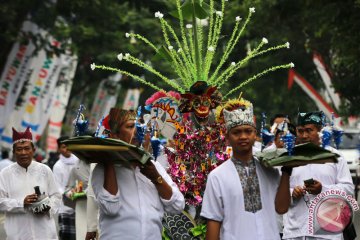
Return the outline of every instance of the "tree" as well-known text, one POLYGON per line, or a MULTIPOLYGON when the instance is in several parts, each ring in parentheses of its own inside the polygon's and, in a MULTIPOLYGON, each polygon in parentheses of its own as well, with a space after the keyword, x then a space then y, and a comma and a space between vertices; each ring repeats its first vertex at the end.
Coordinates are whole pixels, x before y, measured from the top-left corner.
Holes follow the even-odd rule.
MULTIPOLYGON (((330 1, 309 1, 261 0, 254 1, 244 0, 242 1, 229 1, 225 14, 226 19, 222 34, 226 35, 230 34, 235 16, 240 15, 245 16, 249 7, 256 7, 256 12, 245 34, 230 60, 245 56, 248 47, 252 47, 264 37, 269 38, 269 43, 274 45, 288 41, 292 44, 290 50, 285 50, 256 59, 240 71, 227 85, 228 89, 267 67, 281 63, 294 62, 297 71, 318 89, 323 87, 311 59, 314 50, 322 55, 333 74, 334 86, 344 100, 341 111, 344 115, 359 115, 360 110, 359 101, 359 83, 360 72, 356 64, 360 49, 358 45, 360 36, 356 34, 360 29, 358 10, 360 5, 360 0, 330 1)), ((89 66, 92 62, 113 66, 119 65, 116 55, 121 52, 129 52, 146 60, 153 60, 154 53, 138 41, 130 44, 130 39, 125 38, 125 33, 132 31, 145 35, 160 46, 161 31, 158 22, 154 17, 154 12, 160 11, 166 14, 175 8, 173 1, 157 0, 108 1, 102 0, 91 1, 79 0, 75 1, 60 0, 54 5, 49 1, 34 0, 24 1, 15 0, 3 2, 0 12, 0 41, 4 47, 0 50, 0 68, 2 68, 11 45, 17 38, 21 24, 28 13, 32 13, 35 22, 65 43, 71 38, 71 48, 79 56, 79 63, 75 78, 72 96, 80 91, 84 91, 89 105, 100 80, 112 73, 104 71, 91 71, 89 66)), ((268 75, 248 85, 244 90, 244 97, 254 101, 255 109, 257 114, 265 110, 271 115, 277 112, 283 112, 295 115, 300 107, 301 112, 315 110, 316 106, 303 93, 300 88, 295 87, 289 92, 286 87, 287 71, 279 71, 268 75)), ((126 70, 151 78, 149 74, 128 64, 126 70)), ((169 67, 164 61, 153 61, 167 74, 169 67)), ((152 89, 144 88, 143 99, 153 93, 152 89)), ((129 82, 122 83, 127 87, 129 82)))

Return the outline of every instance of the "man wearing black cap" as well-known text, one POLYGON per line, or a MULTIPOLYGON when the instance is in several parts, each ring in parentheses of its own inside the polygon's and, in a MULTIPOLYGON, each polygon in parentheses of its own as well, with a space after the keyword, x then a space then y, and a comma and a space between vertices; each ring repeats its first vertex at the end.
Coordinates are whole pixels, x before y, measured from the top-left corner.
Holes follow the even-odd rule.
MULTIPOLYGON (((319 235, 309 234, 309 230, 308 217, 309 219, 308 208, 310 203, 319 193, 334 189, 344 191, 348 194, 353 194, 353 185, 349 169, 345 160, 337 150, 331 147, 326 147, 326 149, 339 154, 338 163, 314 164, 310 164, 294 168, 290 180, 290 191, 293 199, 288 212, 284 217, 284 234, 283 239, 294 239, 298 240, 307 239, 342 239, 342 233, 337 234, 319 235), (312 184, 303 184, 306 179, 313 179, 312 184)), ((304 143, 310 142, 316 145, 320 146, 321 143, 319 134, 323 125, 323 112, 310 112, 308 113, 299 113, 298 117, 297 136, 297 143, 304 143)))

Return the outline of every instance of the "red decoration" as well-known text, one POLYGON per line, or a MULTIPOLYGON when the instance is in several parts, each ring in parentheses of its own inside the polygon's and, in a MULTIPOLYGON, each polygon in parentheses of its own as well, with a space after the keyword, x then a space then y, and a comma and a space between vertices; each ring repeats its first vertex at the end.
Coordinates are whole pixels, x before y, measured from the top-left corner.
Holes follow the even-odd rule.
POLYGON ((12 127, 13 133, 12 139, 14 144, 18 142, 28 141, 32 142, 33 141, 32 137, 32 133, 31 132, 30 127, 27 127, 25 131, 26 132, 19 132, 13 128, 12 127))

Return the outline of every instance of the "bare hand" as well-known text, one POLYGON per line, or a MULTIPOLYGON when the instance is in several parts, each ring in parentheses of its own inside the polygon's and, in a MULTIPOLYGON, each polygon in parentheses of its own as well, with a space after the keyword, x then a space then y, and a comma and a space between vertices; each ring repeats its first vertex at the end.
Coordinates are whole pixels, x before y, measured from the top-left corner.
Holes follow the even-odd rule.
POLYGON ((152 161, 148 161, 147 163, 143 165, 139 165, 140 169, 140 172, 149 179, 153 182, 155 182, 159 176, 161 176, 158 172, 155 166, 152 161))
POLYGON ((321 193, 322 189, 322 185, 319 181, 315 180, 314 179, 314 184, 305 185, 304 190, 308 192, 310 194, 316 195, 320 193, 321 193))
POLYGON ((293 199, 300 199, 303 195, 304 197, 305 192, 304 188, 301 186, 296 186, 293 191, 292 194, 293 199))
POLYGON ((85 240, 96 240, 97 238, 97 233, 95 232, 87 232, 86 235, 85 240))
POLYGON ((34 193, 34 194, 27 195, 24 199, 24 206, 30 206, 28 205, 32 204, 37 201, 38 197, 37 194, 34 193))

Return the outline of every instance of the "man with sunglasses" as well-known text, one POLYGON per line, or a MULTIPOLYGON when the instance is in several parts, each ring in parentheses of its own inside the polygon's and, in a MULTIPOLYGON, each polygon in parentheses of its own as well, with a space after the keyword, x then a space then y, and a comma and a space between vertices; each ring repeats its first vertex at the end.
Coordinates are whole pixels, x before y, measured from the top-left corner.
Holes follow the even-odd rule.
POLYGON ((223 113, 226 129, 226 139, 232 148, 233 154, 231 158, 215 169, 209 174, 203 200, 201 215, 207 219, 207 232, 206 239, 211 240, 226 239, 226 240, 249 239, 265 240, 266 239, 280 239, 275 212, 282 214, 286 212, 290 203, 289 180, 291 173, 291 169, 287 168, 281 169, 284 171, 280 180, 279 172, 275 169, 268 169, 261 165, 257 158, 253 156, 252 150, 256 137, 256 130, 253 117, 253 109, 252 104, 248 101, 243 99, 239 100, 233 100, 224 106, 223 113))
MULTIPOLYGON (((284 217, 284 232, 283 239, 294 239, 298 240, 309 239, 342 239, 342 234, 316 235, 308 234, 308 207, 311 202, 318 194, 327 190, 334 189, 342 190, 349 194, 353 194, 353 185, 349 169, 345 160, 337 150, 331 147, 326 147, 326 149, 339 154, 338 163, 314 164, 310 164, 294 168, 293 172, 290 179, 290 188, 292 200, 288 213, 284 217)), ((323 125, 323 112, 310 112, 308 113, 298 113, 297 140, 298 143, 306 143, 310 142, 320 147, 321 143, 319 134, 323 125)))

